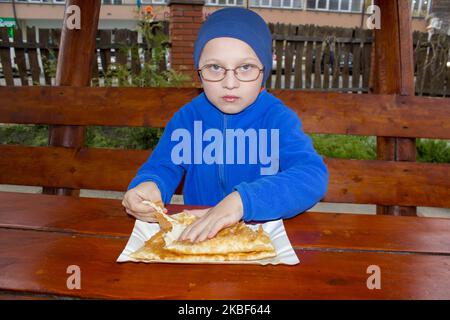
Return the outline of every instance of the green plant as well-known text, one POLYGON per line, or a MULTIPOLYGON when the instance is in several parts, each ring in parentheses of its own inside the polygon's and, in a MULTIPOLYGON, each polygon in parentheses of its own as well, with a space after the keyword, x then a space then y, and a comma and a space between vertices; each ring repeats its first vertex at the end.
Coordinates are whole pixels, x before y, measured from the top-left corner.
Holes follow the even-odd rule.
POLYGON ((49 54, 48 56, 42 55, 42 60, 44 72, 51 78, 53 78, 56 76, 57 64, 57 57, 55 52, 53 49, 49 49, 49 54))
POLYGON ((310 134, 317 152, 322 155, 327 157, 372 160, 376 159, 376 137, 355 136, 347 135, 310 134))
POLYGON ((450 163, 450 142, 445 140, 418 139, 416 139, 417 155, 417 161, 420 162, 445 163, 450 163))
MULTIPOLYGON (((121 64, 117 62, 110 64, 104 75, 104 86, 112 86, 116 84, 119 86, 134 87, 176 87, 185 86, 189 83, 193 85, 192 78, 188 75, 181 73, 170 68, 164 71, 161 67, 165 62, 166 53, 170 45, 169 37, 163 31, 163 24, 159 21, 155 21, 152 7, 148 5, 143 13, 139 12, 140 17, 137 29, 141 35, 146 45, 142 48, 136 43, 131 45, 121 44, 119 51, 127 57, 131 57, 134 60, 141 61, 143 57, 151 57, 140 64, 139 71, 133 72, 132 68, 127 63, 121 64)), ((100 79, 95 79, 94 83, 100 83, 100 79)))
POLYGON ((2 124, 0 127, 0 144, 12 144, 21 145, 42 146, 46 146, 48 143, 48 126, 44 125, 26 125, 6 124, 2 124))
MULTIPOLYGON (((147 87, 178 87, 186 85, 186 83, 193 83, 190 76, 178 72, 172 69, 165 70, 161 67, 165 62, 165 56, 170 44, 168 36, 161 31, 163 27, 160 21, 154 21, 153 10, 151 6, 147 6, 143 14, 140 13, 140 19, 138 23, 138 30, 147 45, 141 49, 137 43, 128 46, 123 44, 119 50, 122 54, 135 60, 140 61, 142 57, 151 57, 140 64, 139 72, 133 72, 132 68, 127 64, 122 64, 116 63, 110 64, 104 76, 104 86, 147 87)), ((120 148, 143 149, 154 148, 163 132, 163 128, 123 128, 101 127, 88 127, 86 145, 93 147, 107 147, 120 148)), ((94 79, 93 84, 99 84, 101 79, 94 79)))
POLYGON ((131 149, 142 149, 144 150, 154 148, 159 140, 163 132, 163 128, 135 128, 119 127, 121 128, 113 127, 89 127, 87 131, 86 144, 89 147, 108 148, 131 149))

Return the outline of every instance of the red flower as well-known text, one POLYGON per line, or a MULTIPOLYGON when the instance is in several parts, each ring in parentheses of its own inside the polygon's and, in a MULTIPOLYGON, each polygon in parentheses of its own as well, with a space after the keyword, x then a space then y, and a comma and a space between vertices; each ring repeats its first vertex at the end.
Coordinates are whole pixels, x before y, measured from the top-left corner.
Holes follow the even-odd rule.
POLYGON ((150 14, 154 13, 153 12, 153 10, 152 6, 146 6, 144 10, 145 10, 145 13, 150 14))

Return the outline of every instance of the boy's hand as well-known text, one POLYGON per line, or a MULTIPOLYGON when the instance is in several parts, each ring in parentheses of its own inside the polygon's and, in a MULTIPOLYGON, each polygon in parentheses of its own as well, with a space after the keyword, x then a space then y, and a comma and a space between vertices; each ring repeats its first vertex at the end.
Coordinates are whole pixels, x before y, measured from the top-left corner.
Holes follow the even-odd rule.
POLYGON ((222 229, 232 225, 240 221, 243 216, 243 206, 241 198, 238 192, 236 191, 227 196, 218 204, 216 206, 209 209, 186 211, 202 217, 187 227, 180 236, 178 240, 180 241, 187 240, 193 242, 199 242, 213 237, 222 229))
MULTIPOLYGON (((154 182, 143 182, 134 188, 127 191, 124 196, 122 204, 125 208, 126 212, 131 215, 140 220, 148 222, 157 222, 154 216, 155 210, 150 206, 142 203, 143 200, 148 200, 153 202, 162 208, 164 207, 164 203, 162 202, 161 195, 160 191, 157 186, 154 182)), ((162 209, 166 214, 167 209, 162 209)))

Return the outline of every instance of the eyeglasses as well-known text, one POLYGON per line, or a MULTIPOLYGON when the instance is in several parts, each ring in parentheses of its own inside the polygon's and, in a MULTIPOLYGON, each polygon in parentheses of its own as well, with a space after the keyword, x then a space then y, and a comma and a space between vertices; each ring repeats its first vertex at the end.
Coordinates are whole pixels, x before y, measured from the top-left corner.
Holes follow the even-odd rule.
POLYGON ((219 65, 215 64, 208 64, 197 70, 203 80, 212 82, 216 82, 221 81, 225 78, 227 71, 232 70, 236 78, 240 81, 245 82, 249 82, 257 80, 260 74, 264 69, 264 67, 261 69, 257 66, 253 64, 244 64, 237 67, 233 69, 227 69, 219 65))

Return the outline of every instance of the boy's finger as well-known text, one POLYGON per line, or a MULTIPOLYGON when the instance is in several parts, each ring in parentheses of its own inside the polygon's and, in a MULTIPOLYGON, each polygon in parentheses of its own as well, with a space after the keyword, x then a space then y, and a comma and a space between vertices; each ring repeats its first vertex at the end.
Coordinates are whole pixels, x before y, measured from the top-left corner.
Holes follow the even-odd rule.
POLYGON ((196 237, 198 233, 199 223, 201 223, 201 221, 196 221, 187 227, 182 233, 179 238, 182 241, 187 240, 191 242, 193 242, 196 237))
POLYGON ((126 209, 126 212, 132 216, 140 220, 148 222, 155 222, 157 221, 155 217, 153 215, 143 214, 138 213, 128 209, 126 209))
POLYGON ((133 203, 131 207, 132 210, 138 213, 145 214, 151 213, 155 211, 151 206, 144 204, 140 203, 133 203))
POLYGON ((201 242, 207 239, 208 234, 210 233, 211 229, 210 224, 206 225, 204 229, 200 232, 194 241, 195 242, 201 242))
POLYGON ((209 234, 208 232, 207 238, 210 239, 212 238, 221 230, 227 225, 226 220, 223 218, 221 218, 214 223, 210 229, 209 234))
POLYGON ((122 205, 124 208, 128 208, 129 207, 128 203, 126 199, 123 199, 122 201, 122 205))
POLYGON ((199 209, 185 210, 187 209, 183 210, 183 211, 189 214, 194 215, 198 217, 201 217, 205 215, 210 209, 209 208, 207 209, 199 209))
POLYGON ((195 223, 197 223, 192 229, 190 233, 191 234, 186 237, 189 238, 191 242, 198 242, 199 240, 200 235, 202 235, 205 230, 208 230, 209 233, 209 219, 201 219, 203 220, 199 220, 195 223))
POLYGON ((136 218, 139 216, 136 214, 136 213, 129 209, 126 209, 126 213, 136 218))
POLYGON ((135 214, 135 215, 139 220, 147 222, 157 222, 157 221, 153 216, 149 215, 147 215, 135 214))
MULTIPOLYGON (((140 202, 135 205, 138 206, 139 206, 140 210, 137 211, 146 212, 152 212, 156 211, 150 204, 140 201, 140 202)), ((168 209, 164 208, 164 203, 161 201, 150 201, 152 202, 157 206, 160 208, 162 208, 163 212, 167 212, 167 210, 168 209)), ((147 201, 149 201, 148 199, 147 201)))
POLYGON ((182 233, 180 235, 178 239, 180 241, 184 241, 188 238, 186 236, 190 234, 190 230, 192 229, 192 224, 190 225, 184 229, 182 233))

